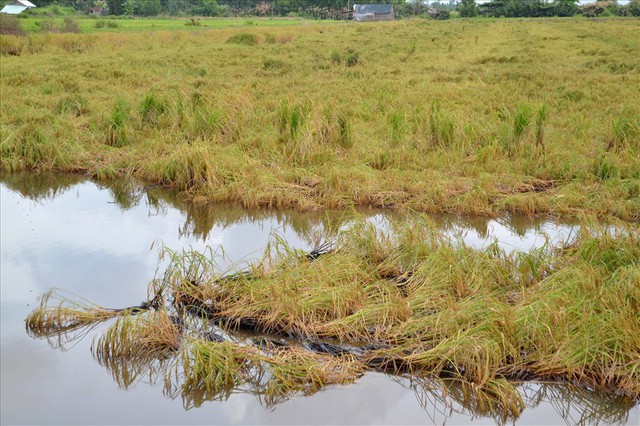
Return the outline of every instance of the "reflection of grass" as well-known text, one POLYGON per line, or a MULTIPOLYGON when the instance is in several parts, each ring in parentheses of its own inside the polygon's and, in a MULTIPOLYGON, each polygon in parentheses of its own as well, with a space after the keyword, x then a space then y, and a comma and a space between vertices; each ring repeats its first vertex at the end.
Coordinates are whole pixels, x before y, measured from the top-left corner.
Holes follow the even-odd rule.
MULTIPOLYGON (((640 354, 637 343, 640 338, 640 287, 637 280, 640 261, 640 234, 637 226, 627 225, 614 234, 588 229, 560 247, 547 246, 529 253, 505 253, 493 245, 480 251, 448 242, 426 222, 392 224, 393 234, 384 234, 362 221, 340 235, 332 247, 312 257, 275 238, 262 258, 242 273, 219 274, 214 253, 163 251, 171 260, 163 276, 153 281, 148 292, 157 296, 144 306, 154 306, 158 311, 131 308, 118 312, 119 319, 92 345, 95 356, 125 386, 136 382, 147 367, 151 374, 165 375, 165 393, 175 396, 181 393, 186 407, 197 406, 206 400, 224 398, 238 389, 263 395, 266 404, 276 404, 296 393, 313 393, 330 384, 348 383, 370 369, 405 374, 415 378, 444 378, 456 384, 448 393, 470 410, 499 419, 517 417, 526 405, 522 395, 511 381, 538 379, 562 381, 636 399, 640 396, 640 354), (281 341, 253 339, 255 333, 281 336, 281 341), (167 303, 157 295, 171 295, 167 303)), ((45 303, 30 315, 28 325, 49 337, 66 331, 67 322, 33 321, 57 308, 45 303)), ((102 310, 87 305, 83 314, 103 320, 102 310)), ((73 310, 74 323, 86 324, 80 311, 73 310)))
MULTIPOLYGON (((517 396, 520 400, 517 404, 522 408, 534 408, 549 404, 556 412, 559 419, 563 419, 569 424, 625 424, 629 422, 629 412, 635 405, 635 400, 610 394, 606 394, 586 388, 572 386, 565 383, 540 383, 532 382, 517 386, 517 396)), ((479 389, 473 389, 466 385, 454 380, 425 377, 410 380, 410 387, 429 416, 429 420, 434 424, 440 424, 454 412, 473 417, 492 417, 500 423, 506 420, 499 404, 492 403, 492 394, 479 389)), ((404 380, 399 379, 400 384, 404 380)))
POLYGON ((166 311, 162 310, 138 317, 122 316, 96 341, 93 349, 99 361, 108 359, 128 357, 154 357, 172 350, 177 350, 180 346, 180 330, 178 325, 174 324, 166 311))
MULTIPOLYGON (((194 203, 183 197, 176 191, 156 185, 144 186, 134 180, 124 178, 120 179, 100 181, 97 187, 110 191, 112 200, 118 207, 125 210, 146 204, 151 215, 165 215, 169 208, 176 208, 184 213, 185 219, 179 229, 180 234, 206 240, 211 230, 216 226, 226 229, 234 225, 250 223, 257 225, 266 221, 273 220, 283 227, 282 232, 292 230, 299 237, 311 245, 326 237, 334 238, 344 226, 363 217, 373 218, 379 215, 398 218, 412 216, 400 213, 395 214, 379 209, 352 209, 331 211, 300 212, 293 210, 274 211, 259 209, 246 209, 227 203, 216 204, 215 208, 203 203, 194 203)), ((88 182, 86 178, 76 174, 16 172, 0 174, 0 183, 34 201, 41 201, 53 198, 67 191, 75 185, 88 182)), ((488 238, 490 218, 474 216, 462 216, 458 217, 434 215, 431 219, 435 221, 438 228, 458 234, 472 229, 483 238, 488 238)), ((521 237, 547 222, 548 218, 512 215, 499 220, 500 224, 521 237)))
MULTIPOLYGON (((606 67, 588 68, 594 54, 611 63, 630 62, 640 51, 637 20, 608 20, 595 33, 587 21, 467 21, 464 31, 453 22, 402 21, 366 27, 342 23, 320 27, 315 24, 281 27, 247 28, 242 20, 229 22, 244 28, 146 33, 34 34, 11 41, 20 44, 21 56, 3 56, 1 169, 6 170, 67 170, 102 178, 131 175, 145 182, 170 186, 196 202, 227 201, 247 207, 289 208, 304 211, 355 205, 489 215, 505 212, 530 214, 547 212, 570 216, 585 210, 598 215, 639 220, 638 187, 640 118, 638 87, 640 66, 615 75, 606 67), (375 52, 359 49, 356 66, 345 67, 346 53, 353 46, 379 46, 375 52), (583 52, 575 43, 576 35, 584 35, 592 50, 583 52), (451 49, 435 39, 446 30, 454 40, 451 49), (250 39, 250 46, 225 42, 238 36, 250 39), (60 63, 53 78, 46 64, 60 63), (414 40, 407 56, 407 35, 414 40), (613 39, 625 39, 623 45, 608 42, 613 39), (149 70, 163 70, 149 78, 149 70)), ((154 20, 122 20, 118 31, 127 31, 127 25, 147 25, 154 20)), ((279 25, 280 21, 260 20, 259 24, 279 25)), ((174 21, 184 30, 184 21, 174 21)))
POLYGON ((627 424, 629 420, 629 410, 637 404, 635 400, 610 394, 605 394, 586 388, 562 384, 546 383, 533 383, 520 386, 525 403, 529 407, 535 407, 546 401, 551 404, 560 417, 571 420, 572 424, 627 424))
POLYGON ((34 201, 40 201, 52 199, 64 193, 74 186, 80 184, 86 179, 81 176, 72 174, 16 172, 18 173, 8 173, 0 174, 0 182, 9 188, 20 193, 24 197, 34 201))

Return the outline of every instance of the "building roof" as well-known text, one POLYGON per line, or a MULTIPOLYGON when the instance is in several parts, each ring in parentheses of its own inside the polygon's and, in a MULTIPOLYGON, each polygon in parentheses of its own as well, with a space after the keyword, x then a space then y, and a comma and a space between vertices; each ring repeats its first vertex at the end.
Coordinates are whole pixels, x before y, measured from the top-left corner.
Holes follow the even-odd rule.
POLYGON ((33 8, 37 7, 36 5, 32 3, 27 0, 16 0, 11 3, 11 5, 21 6, 20 5, 25 7, 28 8, 33 8))
POLYGON ((19 14, 28 8, 26 6, 10 5, 5 5, 0 11, 0 13, 15 15, 19 14))
POLYGON ((393 12, 393 5, 389 4, 354 4, 354 12, 357 14, 389 14, 393 12))

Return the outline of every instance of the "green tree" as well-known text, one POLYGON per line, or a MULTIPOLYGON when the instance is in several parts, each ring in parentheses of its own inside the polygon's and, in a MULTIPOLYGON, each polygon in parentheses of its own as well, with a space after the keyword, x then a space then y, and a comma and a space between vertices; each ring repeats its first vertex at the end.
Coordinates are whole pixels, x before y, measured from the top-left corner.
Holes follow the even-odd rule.
POLYGON ((459 8, 459 12, 461 17, 474 17, 478 15, 478 9, 476 4, 474 0, 462 0, 462 1, 459 8))
POLYGON ((221 16, 225 14, 226 8, 222 7, 223 6, 218 5, 216 0, 202 0, 202 4, 199 8, 195 8, 198 14, 206 16, 221 16))
POLYGON ((640 0, 631 0, 627 6, 628 11, 631 16, 639 17, 640 15, 640 0))
POLYGON ((138 5, 138 9, 136 14, 143 16, 155 16, 159 14, 162 10, 162 6, 160 0, 139 0, 138 5))
POLYGON ((126 0, 123 5, 123 12, 125 15, 132 16, 136 14, 137 13, 138 5, 138 1, 136 0, 126 0))
POLYGON ((114 15, 121 15, 125 13, 124 2, 124 0, 106 0, 107 5, 109 14, 114 15))
POLYGON ((553 4, 555 13, 558 16, 571 16, 575 15, 578 11, 578 0, 555 0, 553 4))

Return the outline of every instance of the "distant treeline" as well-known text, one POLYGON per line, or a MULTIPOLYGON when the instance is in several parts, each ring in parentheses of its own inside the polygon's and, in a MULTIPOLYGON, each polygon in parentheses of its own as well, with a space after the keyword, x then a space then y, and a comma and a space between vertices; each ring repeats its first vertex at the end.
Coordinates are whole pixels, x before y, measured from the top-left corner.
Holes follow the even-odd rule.
MULTIPOLYGON (((337 0, 40 0, 36 3, 41 7, 54 5, 72 8, 79 12, 87 12, 94 6, 104 7, 104 13, 112 15, 151 16, 163 15, 182 16, 297 16, 321 19, 341 19, 349 17, 344 12, 357 1, 337 0)), ((431 2, 396 0, 376 0, 369 3, 393 3, 397 18, 425 15, 442 19, 448 18, 451 12, 462 17, 486 16, 491 17, 540 17, 584 15, 588 17, 603 16, 640 16, 640 0, 632 0, 626 5, 620 5, 614 0, 600 0, 594 3, 579 5, 577 0, 495 0, 477 5, 474 0, 431 2)), ((0 4, 8 1, 0 0, 0 4)))
MULTIPOLYGON (((492 0, 491 2, 485 3, 475 7, 477 10, 477 14, 492 17, 537 17, 570 16, 581 14, 588 17, 603 16, 640 16, 640 0, 633 0, 624 6, 618 4, 615 0, 607 1, 598 0, 597 2, 582 5, 578 5, 578 0, 554 0, 549 2, 541 0, 492 0)), ((473 16, 474 3, 473 0, 462 0, 460 11, 460 16, 473 16), (463 6, 466 4, 471 4, 469 8, 472 14, 467 14, 467 9, 463 6)))

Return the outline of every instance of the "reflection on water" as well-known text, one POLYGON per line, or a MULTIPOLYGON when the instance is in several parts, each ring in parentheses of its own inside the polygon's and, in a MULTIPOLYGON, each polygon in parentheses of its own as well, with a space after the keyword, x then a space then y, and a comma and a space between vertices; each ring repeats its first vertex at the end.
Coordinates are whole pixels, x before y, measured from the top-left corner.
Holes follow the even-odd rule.
POLYGON ((4 186, 18 193, 26 199, 34 201, 43 201, 50 200, 67 191, 78 184, 87 180, 81 176, 72 174, 56 174, 46 173, 42 174, 26 173, 8 173, 0 172, 0 180, 4 186))
MULTIPOLYGON (((352 385, 332 387, 307 397, 287 395, 278 399, 267 399, 256 387, 263 379, 207 393, 197 389, 177 391, 166 379, 177 366, 173 357, 96 362, 88 356, 92 338, 105 327, 77 329, 48 341, 56 349, 64 345, 68 352, 50 350, 47 344, 26 336, 23 320, 34 306, 36 296, 53 287, 61 287, 107 306, 124 306, 146 298, 146 287, 158 266, 156 253, 148 251, 152 242, 159 239, 172 249, 223 247, 230 263, 259 255, 274 230, 296 248, 310 249, 321 235, 335 235, 355 218, 363 215, 374 223, 387 227, 388 219, 378 210, 300 214, 293 212, 247 211, 231 206, 192 205, 176 194, 159 187, 144 187, 125 181, 99 185, 74 175, 14 174, 0 178, 1 234, 1 357, 2 423, 297 423, 376 423, 399 424, 493 422, 503 419, 503 413, 495 412, 480 398, 467 398, 468 390, 455 383, 421 381, 369 372, 352 385)), ((526 408, 517 421, 523 424, 570 424, 619 423, 639 424, 640 408, 631 401, 565 385, 527 383, 518 387, 526 408)), ((548 237, 555 242, 569 238, 576 225, 515 217, 499 219, 432 217, 434 225, 473 246, 489 245, 496 237, 502 247, 526 250, 546 243, 548 237)))
POLYGON ((603 395, 589 389, 566 385, 538 384, 530 383, 521 386, 527 407, 536 407, 543 403, 550 404, 553 408, 568 424, 579 425, 606 424, 623 424, 630 421, 629 409, 633 407, 633 402, 624 400, 613 395, 603 395))
MULTIPOLYGON (((138 208, 147 211, 148 216, 165 217, 170 209, 176 209, 183 213, 183 219, 178 227, 178 236, 203 241, 208 241, 214 228, 224 229, 241 224, 251 224, 256 229, 262 229, 275 223, 279 225, 278 230, 290 230, 310 247, 321 237, 334 236, 347 224, 357 218, 368 217, 371 222, 383 227, 388 226, 388 220, 403 220, 401 214, 374 209, 358 209, 301 213, 293 211, 249 210, 228 204, 190 203, 177 193, 157 185, 143 186, 131 180, 122 179, 106 183, 90 183, 109 193, 111 197, 110 201, 124 211, 138 208)), ((507 249, 528 250, 546 243, 548 237, 553 242, 566 241, 575 231, 577 224, 569 222, 553 222, 543 217, 508 216, 497 219, 469 216, 432 215, 428 216, 434 227, 446 231, 452 238, 459 239, 474 247, 481 247, 497 241, 500 246, 507 249)), ((8 188, 33 201, 51 200, 78 185, 87 185, 87 180, 74 175, 17 173, 2 176, 2 183, 8 188)))
MULTIPOLYGON (((518 392, 522 398, 525 408, 522 416, 517 419, 520 424, 529 417, 530 412, 537 408, 544 408, 548 411, 551 406, 554 412, 568 424, 573 425, 612 424, 627 424, 630 419, 630 411, 633 407, 634 403, 628 400, 609 395, 606 396, 591 390, 564 384, 542 383, 529 382, 518 386, 518 392)), ((425 381, 409 381, 409 386, 414 392, 418 401, 428 415, 432 424, 443 424, 454 412, 459 415, 465 415, 472 419, 480 417, 490 417, 500 423, 504 418, 502 413, 496 410, 497 405, 488 405, 485 401, 467 397, 469 391, 458 383, 453 382, 445 383, 444 392, 441 383, 425 381)), ((544 416, 532 423, 539 424, 554 424, 543 421, 544 416)))

